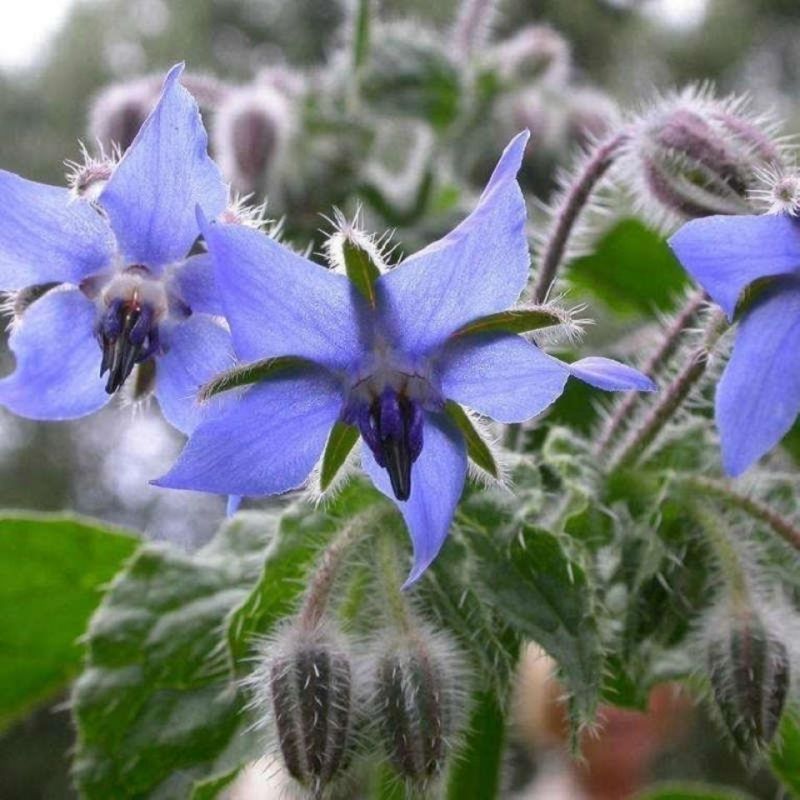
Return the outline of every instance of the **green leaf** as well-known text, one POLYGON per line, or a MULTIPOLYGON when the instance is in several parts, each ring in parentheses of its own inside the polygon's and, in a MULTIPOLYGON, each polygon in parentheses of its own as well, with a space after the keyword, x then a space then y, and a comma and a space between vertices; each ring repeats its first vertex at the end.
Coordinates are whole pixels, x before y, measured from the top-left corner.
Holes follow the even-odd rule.
POLYGON ((787 710, 784 714, 779 727, 776 743, 771 749, 769 759, 772 770, 793 797, 800 797, 800 708, 796 707, 787 710))
POLYGON ((323 456, 320 477, 320 489, 324 492, 328 488, 350 453, 358 438, 359 434, 357 428, 342 422, 337 422, 334 426, 328 439, 323 456))
POLYGON ((468 415, 460 405, 452 401, 447 401, 445 408, 447 414, 464 436, 467 446, 468 456, 482 469, 495 478, 499 477, 499 468, 489 447, 476 429, 468 415))
POLYGON ((206 401, 220 393, 250 385, 273 377, 290 369, 294 369, 308 364, 307 360, 291 355, 266 359, 235 367, 222 373, 201 387, 198 398, 201 402, 206 401))
POLYGON ((672 308, 687 282, 686 275, 664 240, 637 220, 623 220, 601 239, 591 255, 576 260, 570 264, 565 274, 574 287, 587 290, 607 304, 611 309, 621 314, 651 314, 654 309, 663 310, 672 308))
POLYGON ((545 306, 536 306, 527 308, 517 308, 484 316, 465 325, 452 334, 452 338, 479 333, 493 333, 498 332, 520 334, 540 329, 564 324, 570 321, 569 314, 562 310, 545 306))
POLYGON ((80 669, 81 649, 76 640, 84 630, 91 614, 101 599, 100 588, 111 579, 122 563, 134 550, 138 542, 134 536, 93 521, 58 515, 44 516, 0 516, 0 653, 0 729, 26 714, 32 707, 59 692, 80 669))
POLYGON ((380 269, 373 261, 369 252, 352 239, 345 237, 342 243, 342 250, 346 273, 352 283, 373 308, 376 303, 375 284, 380 276, 380 269))
POLYGON ((253 741, 240 735, 248 724, 239 690, 232 680, 230 657, 225 646, 224 627, 231 612, 245 600, 260 571, 265 543, 274 536, 278 525, 275 515, 244 513, 231 520, 210 543, 192 556, 163 543, 144 544, 125 570, 114 581, 88 629, 86 666, 73 691, 73 708, 78 728, 78 740, 74 771, 77 784, 86 798, 191 797, 195 786, 232 776, 245 757, 241 750, 253 741))
POLYGON ((478 697, 470 717, 464 744, 454 762, 447 777, 446 797, 450 800, 461 800, 468 797, 472 800, 493 800, 498 796, 505 750, 505 719, 502 707, 496 694, 492 692, 481 692, 478 697))
POLYGON ((653 787, 635 796, 635 800, 753 800, 752 796, 737 789, 728 787, 694 783, 671 783, 653 787))
POLYGON ((556 660, 571 696, 570 705, 574 722, 593 720, 599 695, 602 670, 602 657, 598 632, 589 599, 590 591, 583 568, 568 559, 559 541, 544 530, 524 526, 507 547, 488 536, 473 532, 469 536, 470 546, 479 558, 477 577, 481 582, 483 591, 509 626, 522 636, 536 642, 556 660))

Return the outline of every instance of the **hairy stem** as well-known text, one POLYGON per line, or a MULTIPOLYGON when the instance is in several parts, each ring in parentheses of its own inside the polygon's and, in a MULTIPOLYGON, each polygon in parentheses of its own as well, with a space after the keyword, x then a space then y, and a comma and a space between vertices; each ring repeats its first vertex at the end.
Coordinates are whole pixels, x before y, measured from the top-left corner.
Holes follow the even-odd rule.
POLYGON ((800 552, 800 529, 783 516, 775 512, 765 504, 732 488, 727 482, 715 479, 698 476, 680 477, 681 482, 698 491, 702 492, 742 511, 755 519, 768 525, 772 530, 792 547, 800 552))
POLYGON ((401 578, 398 568, 398 554, 394 539, 389 530, 382 530, 378 538, 377 547, 377 567, 388 611, 393 623, 399 631, 409 636, 414 628, 410 608, 401 587, 401 578))
POLYGON ((729 588, 731 601, 736 607, 749 606, 750 591, 747 576, 736 548, 729 539, 722 521, 707 504, 700 502, 693 502, 691 506, 691 512, 702 528, 715 554, 719 568, 729 588))
MULTIPOLYGON (((642 366, 642 372, 653 378, 674 354, 685 330, 694 320, 706 299, 705 291, 699 290, 692 294, 666 330, 665 334, 658 347, 642 366)), ((600 456, 630 419, 632 410, 642 397, 639 393, 631 392, 621 397, 613 413, 608 419, 601 433, 595 449, 595 454, 600 456)))
POLYGON ((317 627, 326 613, 334 584, 349 548, 377 523, 381 514, 371 508, 356 517, 343 528, 324 551, 310 582, 298 619, 299 624, 309 630, 317 627))
POLYGON ((567 190, 554 214, 554 222, 543 249, 536 282, 533 293, 533 303, 544 303, 554 281, 574 225, 595 187, 613 163, 629 136, 628 130, 624 130, 598 146, 572 184, 567 190))
POLYGON ((709 318, 702 345, 692 352, 687 362, 668 387, 661 392, 658 400, 646 417, 642 425, 632 431, 611 463, 611 470, 634 463, 651 443, 679 408, 705 372, 709 355, 725 328, 725 316, 720 310, 714 310, 709 318))

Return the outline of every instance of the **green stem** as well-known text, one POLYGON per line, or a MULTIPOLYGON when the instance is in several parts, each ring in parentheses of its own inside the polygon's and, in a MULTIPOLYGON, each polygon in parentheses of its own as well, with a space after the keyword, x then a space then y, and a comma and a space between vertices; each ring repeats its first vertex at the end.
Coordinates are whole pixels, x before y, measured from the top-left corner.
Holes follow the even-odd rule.
POLYGON ((382 529, 377 539, 377 567, 389 614, 393 623, 402 634, 410 636, 414 629, 411 611, 407 600, 402 590, 401 578, 398 568, 399 559, 396 545, 390 530, 382 529))
POLYGON ((718 515, 713 512, 707 504, 695 502, 691 504, 691 511, 702 528, 716 556, 718 565, 724 577, 730 591, 730 598, 734 608, 750 608, 750 593, 747 576, 736 548, 731 542, 718 515))
POLYGON ((326 613, 334 584, 348 550, 368 530, 372 529, 381 514, 371 508, 357 516, 344 527, 324 551, 310 582, 298 619, 299 624, 308 629, 316 628, 326 613))
POLYGON ((749 496, 735 490, 727 483, 723 481, 699 476, 686 476, 678 479, 688 486, 726 503, 742 511, 757 520, 766 524, 780 537, 796 550, 800 551, 800 529, 784 517, 774 511, 765 504, 749 496))
POLYGON ((634 464, 678 410, 705 372, 709 355, 727 326, 722 311, 716 310, 712 313, 706 328, 701 346, 692 352, 684 366, 668 387, 659 393, 659 400, 653 406, 641 425, 632 431, 622 445, 618 454, 612 459, 610 471, 634 464))

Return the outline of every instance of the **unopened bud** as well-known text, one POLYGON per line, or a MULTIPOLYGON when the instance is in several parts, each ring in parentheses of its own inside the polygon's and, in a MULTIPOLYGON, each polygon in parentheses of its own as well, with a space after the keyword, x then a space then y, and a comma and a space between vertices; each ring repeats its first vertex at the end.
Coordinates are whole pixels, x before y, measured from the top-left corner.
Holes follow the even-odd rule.
POLYGON ((402 777, 414 784, 424 784, 440 775, 451 752, 453 738, 460 729, 463 716, 464 684, 461 662, 449 640, 438 634, 418 630, 395 647, 380 656, 377 663, 375 682, 375 700, 385 747, 392 765, 402 777))
POLYGON ((638 199, 647 211, 649 204, 654 206, 655 216, 673 214, 682 219, 718 214, 747 214, 750 190, 756 185, 756 171, 780 160, 779 146, 772 136, 772 127, 767 121, 750 119, 741 100, 716 100, 703 91, 687 91, 675 97, 665 99, 633 123, 628 156, 620 162, 628 165, 640 193, 638 199))
POLYGON ((74 196, 91 201, 96 201, 113 173, 116 163, 114 156, 107 156, 103 151, 97 158, 90 155, 85 146, 82 150, 82 161, 67 161, 66 166, 68 167, 67 182, 74 196))
POLYGON ((710 640, 707 653, 709 676, 715 700, 725 726, 739 749, 746 753, 765 747, 774 738, 785 704, 790 683, 790 663, 786 646, 769 630, 757 613, 748 609, 735 613, 710 640))
POLYGON ((147 77, 111 85, 102 90, 95 99, 90 114, 89 126, 90 134, 110 153, 116 146, 122 153, 129 147, 157 100, 160 88, 160 79, 153 77, 147 77))
POLYGON ((251 192, 263 186, 272 178, 292 129, 292 111, 289 98, 275 87, 265 84, 258 84, 230 90, 220 106, 213 128, 213 142, 221 168, 237 189, 243 192, 251 192))
POLYGON ((323 626, 310 630, 300 625, 289 629, 278 639, 267 643, 263 649, 263 660, 248 681, 255 694, 254 707, 265 716, 276 741, 279 757, 288 773, 304 788, 317 794, 342 774, 348 765, 353 747, 354 707, 353 669, 350 653, 340 637, 323 626))
POLYGON ((588 87, 572 89, 567 96, 568 108, 567 131, 568 138, 573 142, 583 144, 599 140, 607 135, 619 122, 619 111, 614 101, 605 93, 599 90, 588 87))
POLYGON ((571 56, 569 44, 561 35, 551 28, 539 25, 532 25, 519 30, 516 34, 497 45, 486 56, 486 65, 496 70, 501 78, 506 81, 517 81, 521 83, 541 82, 554 87, 567 84, 571 68, 571 56))

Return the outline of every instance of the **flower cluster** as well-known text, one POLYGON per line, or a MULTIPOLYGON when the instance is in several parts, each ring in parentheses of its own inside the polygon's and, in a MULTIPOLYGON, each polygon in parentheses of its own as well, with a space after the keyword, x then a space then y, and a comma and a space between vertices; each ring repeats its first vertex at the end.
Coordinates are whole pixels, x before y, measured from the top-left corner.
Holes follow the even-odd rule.
POLYGON ((7 211, 0 223, 0 284, 9 291, 42 291, 16 321, 11 338, 17 369, 0 383, 0 402, 16 413, 37 419, 65 419, 93 412, 124 384, 136 366, 156 365, 156 394, 167 419, 191 436, 176 465, 156 485, 242 496, 276 495, 303 486, 322 455, 333 474, 361 436, 361 466, 378 489, 398 504, 413 541, 414 561, 408 583, 415 581, 436 557, 448 533, 464 484, 470 458, 494 478, 501 477, 496 458, 472 421, 471 412, 505 423, 527 421, 554 403, 570 376, 604 390, 652 390, 653 382, 633 369, 605 358, 584 358, 570 365, 548 355, 524 335, 542 324, 547 308, 516 305, 530 277, 525 202, 516 178, 528 139, 527 131, 516 136, 505 150, 473 212, 450 233, 389 270, 359 231, 344 232, 342 270, 327 270, 225 212, 228 192, 207 152, 207 140, 195 101, 180 84, 181 65, 169 72, 159 101, 119 162, 99 171, 103 185, 86 194, 35 184, 3 172, 0 187, 7 211), (227 403, 197 403, 199 387, 208 384, 215 395, 226 389, 227 403), (209 251, 191 255, 200 234, 209 251))

